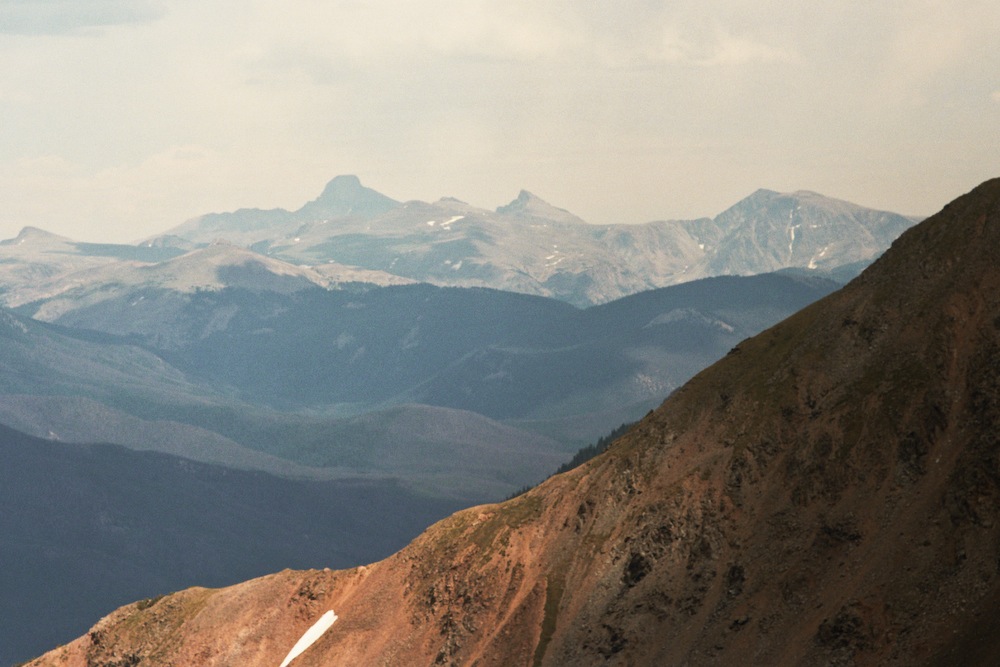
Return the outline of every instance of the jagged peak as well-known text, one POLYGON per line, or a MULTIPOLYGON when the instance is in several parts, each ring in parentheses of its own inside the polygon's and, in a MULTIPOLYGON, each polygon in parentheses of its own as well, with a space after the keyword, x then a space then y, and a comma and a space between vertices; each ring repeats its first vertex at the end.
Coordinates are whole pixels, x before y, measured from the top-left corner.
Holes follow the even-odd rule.
POLYGON ((359 177, 355 175, 338 175, 328 182, 319 198, 320 200, 331 199, 341 200, 347 198, 351 198, 366 189, 362 184, 359 177))
POLYGON ((548 206, 548 203, 536 195, 525 189, 521 189, 517 197, 506 205, 497 208, 497 212, 519 209, 523 209, 534 204, 540 204, 548 206))
POLYGON ((296 215, 320 218, 329 218, 349 216, 374 217, 398 206, 399 202, 363 185, 357 175, 339 175, 332 179, 325 187, 319 197, 303 206, 296 215))
POLYGON ((566 210, 552 205, 536 195, 522 188, 516 198, 506 205, 501 206, 496 209, 497 214, 524 217, 529 217, 571 222, 583 222, 578 217, 566 210))

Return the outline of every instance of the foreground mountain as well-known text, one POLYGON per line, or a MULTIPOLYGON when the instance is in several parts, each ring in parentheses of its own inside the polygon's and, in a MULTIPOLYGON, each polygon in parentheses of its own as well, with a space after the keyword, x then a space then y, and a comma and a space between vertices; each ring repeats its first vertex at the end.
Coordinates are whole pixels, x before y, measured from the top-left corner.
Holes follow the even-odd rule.
POLYGON ((391 481, 356 478, 324 482, 296 480, 202 464, 160 454, 135 452, 107 445, 84 446, 41 441, 0 426, 0 536, 0 665, 29 657, 56 642, 65 641, 86 630, 95 615, 131 600, 162 594, 194 582, 211 586, 224 585, 286 567, 349 566, 382 558, 401 547, 427 525, 459 507, 458 503, 415 493, 391 481))
POLYGON ((282 210, 247 210, 202 216, 171 230, 169 234, 195 244, 211 243, 221 238, 292 263, 318 267, 332 262, 442 286, 487 287, 558 298, 580 306, 602 303, 642 291, 716 275, 750 275, 797 267, 824 274, 844 265, 871 262, 915 219, 869 209, 809 192, 782 193, 760 190, 714 218, 629 225, 592 225, 524 190, 510 203, 491 212, 448 197, 432 203, 416 201, 399 203, 363 186, 355 176, 337 176, 318 199, 293 212, 282 210))
POLYGON ((277 665, 298 636, 331 607, 341 619, 295 664, 432 664, 526 665, 654 664, 994 664, 1000 645, 995 619, 1000 608, 1000 529, 995 518, 1000 496, 1000 263, 1000 179, 984 184, 900 238, 880 260, 852 284, 734 349, 727 358, 698 375, 600 457, 508 503, 466 510, 432 527, 403 551, 374 565, 344 572, 288 571, 222 590, 189 589, 147 606, 131 605, 111 614, 80 639, 30 664, 37 665, 152 664, 277 665))

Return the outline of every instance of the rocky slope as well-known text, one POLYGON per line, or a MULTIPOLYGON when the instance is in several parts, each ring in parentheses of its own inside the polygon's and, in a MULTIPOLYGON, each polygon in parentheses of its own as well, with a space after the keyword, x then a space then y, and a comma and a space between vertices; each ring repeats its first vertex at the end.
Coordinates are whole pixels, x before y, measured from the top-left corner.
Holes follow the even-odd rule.
POLYGON ((734 349, 725 359, 698 375, 600 457, 507 503, 470 509, 436 524, 399 553, 374 565, 347 571, 287 571, 221 590, 194 589, 115 611, 80 639, 35 661, 31 665, 274 665, 321 613, 333 608, 341 620, 294 664, 300 667, 343 664, 567 665, 740 664, 778 665, 993 664, 1000 647, 996 618, 1000 607, 1000 528, 995 520, 1000 492, 1000 263, 1000 179, 986 183, 901 237, 881 259, 852 284, 734 349))

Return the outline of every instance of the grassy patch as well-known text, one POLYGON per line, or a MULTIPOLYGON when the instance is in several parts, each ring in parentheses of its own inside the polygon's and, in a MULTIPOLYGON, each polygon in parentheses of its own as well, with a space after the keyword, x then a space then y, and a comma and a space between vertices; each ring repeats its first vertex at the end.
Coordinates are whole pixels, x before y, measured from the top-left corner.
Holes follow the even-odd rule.
POLYGON ((488 555, 498 536, 502 532, 507 533, 541 516, 542 510, 542 500, 535 495, 524 495, 507 502, 502 507, 494 516, 478 525, 472 531, 469 538, 480 550, 484 555, 488 555))

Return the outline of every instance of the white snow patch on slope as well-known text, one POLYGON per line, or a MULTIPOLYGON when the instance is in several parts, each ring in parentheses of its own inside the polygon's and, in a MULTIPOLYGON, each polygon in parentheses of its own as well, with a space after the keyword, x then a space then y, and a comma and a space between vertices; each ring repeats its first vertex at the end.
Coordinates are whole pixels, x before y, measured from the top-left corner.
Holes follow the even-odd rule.
MULTIPOLYGON (((439 228, 445 230, 449 230, 451 224, 460 220, 464 218, 464 215, 458 215, 451 218, 440 223, 439 228)), ((426 223, 429 226, 433 227, 438 224, 435 220, 431 220, 426 223)))
POLYGON ((320 618, 313 626, 309 628, 293 647, 279 667, 287 667, 294 659, 300 655, 319 639, 333 624, 338 618, 334 613, 332 609, 323 614, 320 618))
POLYGON ((830 246, 825 246, 818 254, 811 258, 808 264, 808 269, 817 269, 817 259, 823 258, 826 254, 830 246))

